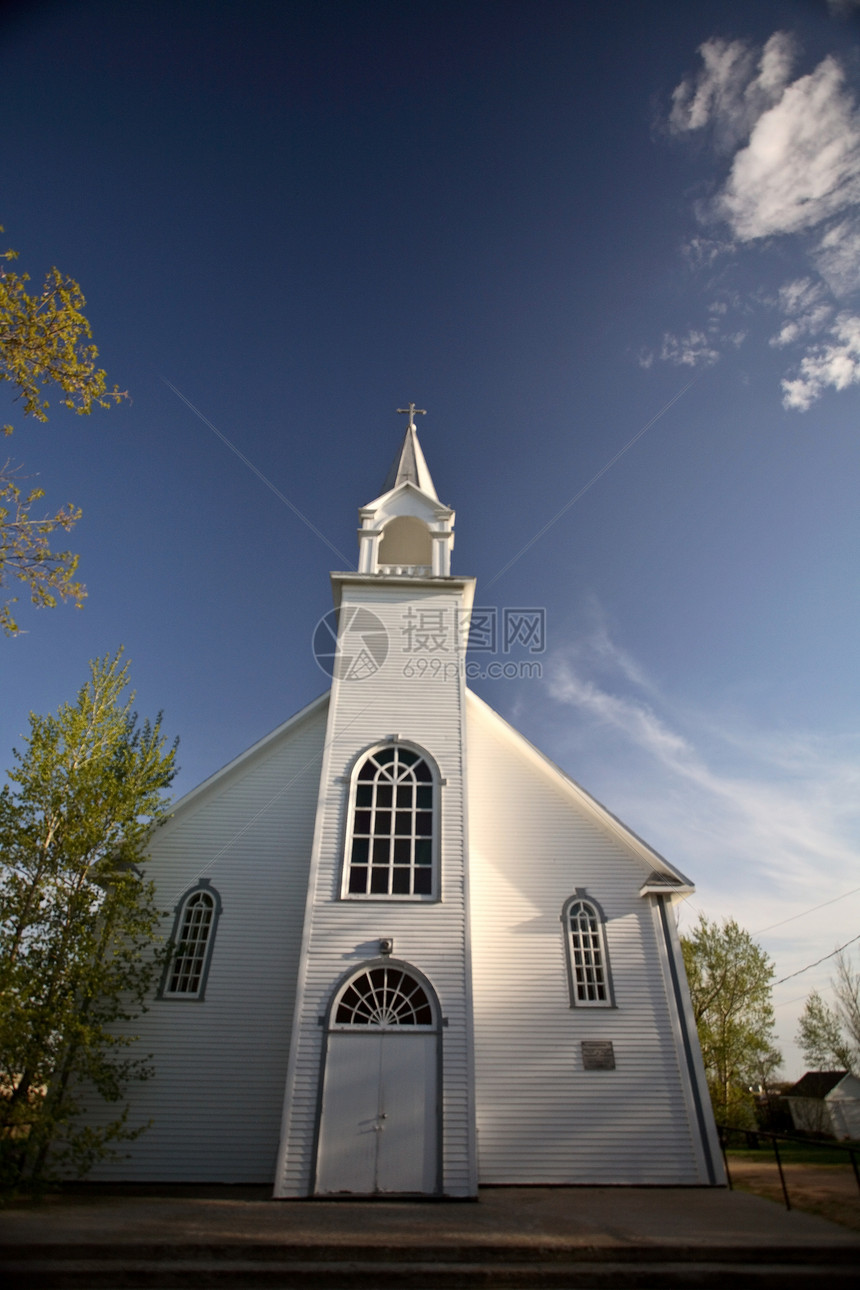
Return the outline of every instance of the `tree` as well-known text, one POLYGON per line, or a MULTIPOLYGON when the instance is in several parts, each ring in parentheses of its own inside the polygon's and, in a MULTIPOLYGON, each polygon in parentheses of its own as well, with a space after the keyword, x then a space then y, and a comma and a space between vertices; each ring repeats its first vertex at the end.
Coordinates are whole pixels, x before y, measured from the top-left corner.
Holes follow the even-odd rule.
MULTIPOLYGON (((108 391, 105 372, 95 366, 99 351, 91 343, 91 326, 82 311, 86 302, 76 281, 51 268, 41 289, 32 296, 26 290, 29 274, 17 274, 2 264, 17 259, 17 251, 0 252, 0 382, 10 382, 23 402, 23 414, 47 422, 49 402, 42 395, 46 386, 60 390, 60 403, 78 414, 89 414, 94 406, 106 408, 128 396, 116 387, 108 391)), ((8 587, 10 580, 26 584, 33 604, 52 607, 60 600, 72 600, 79 608, 87 591, 74 577, 78 560, 70 551, 51 551, 49 537, 57 530, 68 531, 81 515, 71 504, 38 519, 31 516, 31 506, 45 495, 41 488, 22 490, 20 474, 9 460, 0 469, 0 588, 8 587)), ((0 610, 0 627, 9 635, 19 631, 9 608, 16 598, 10 596, 0 610)), ((4 435, 12 434, 12 424, 2 425, 4 435)))
POLYGON ((800 1018, 797 1041, 809 1066, 815 1069, 844 1069, 855 1075, 860 1071, 860 972, 854 968, 850 958, 842 949, 836 954, 836 975, 831 981, 836 1001, 834 1006, 828 1005, 817 991, 813 991, 807 999, 804 1011, 800 1018))
POLYGON ((694 1013, 713 1107, 717 1121, 728 1124, 750 1122, 753 1113, 749 1085, 766 1082, 782 1059, 773 1044, 774 1015, 771 998, 774 969, 768 956, 732 918, 720 924, 701 915, 691 934, 681 939, 694 1013))
MULTIPOLYGON (((31 602, 42 607, 54 607, 59 600, 70 600, 80 608, 86 595, 85 586, 74 578, 79 558, 68 550, 52 551, 50 537, 59 530, 68 531, 81 516, 81 510, 68 504, 53 515, 33 518, 30 513, 32 505, 44 496, 44 490, 36 488, 23 492, 16 472, 8 461, 0 471, 0 587, 7 585, 10 579, 22 582, 29 586, 31 602)), ((0 628, 8 635, 18 634, 18 627, 9 607, 17 598, 12 596, 0 608, 0 628)))
POLYGON ((90 664, 90 677, 73 704, 63 704, 54 716, 30 716, 30 733, 0 796, 0 1167, 6 1187, 39 1186, 56 1169, 83 1173, 96 1160, 113 1151, 112 1143, 137 1135, 143 1127, 129 1128, 123 1097, 126 1082, 148 1076, 147 1060, 129 1055, 128 1023, 139 1013, 161 965, 154 939, 159 918, 151 885, 141 872, 147 841, 168 810, 163 793, 175 775, 175 746, 167 748, 160 721, 139 723, 130 698, 123 699, 129 675, 119 653, 90 664), (76 1123, 76 1117, 93 1092, 116 1107, 99 1127, 76 1123))

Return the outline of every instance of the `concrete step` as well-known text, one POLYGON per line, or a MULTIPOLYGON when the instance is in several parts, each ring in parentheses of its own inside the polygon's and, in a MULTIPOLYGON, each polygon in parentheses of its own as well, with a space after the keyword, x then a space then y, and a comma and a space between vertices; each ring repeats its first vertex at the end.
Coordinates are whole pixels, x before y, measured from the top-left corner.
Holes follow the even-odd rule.
POLYGON ((463 1290, 479 1287, 507 1290, 634 1288, 721 1287, 742 1275, 745 1284, 760 1290, 848 1290, 855 1290, 860 1276, 860 1247, 703 1245, 693 1247, 667 1244, 475 1243, 431 1246, 382 1243, 303 1244, 278 1241, 202 1242, 41 1243, 0 1245, 0 1264, 8 1290, 180 1290, 202 1287, 236 1290, 277 1287, 281 1290, 463 1290))
POLYGON ((4 1283, 8 1290, 250 1290, 267 1287, 279 1290, 475 1290, 484 1286, 497 1290, 658 1290, 688 1287, 717 1290, 743 1276, 743 1284, 757 1290, 856 1290, 858 1269, 830 1261, 828 1253, 817 1264, 724 1262, 572 1260, 492 1263, 467 1262, 323 1261, 173 1259, 130 1261, 126 1258, 44 1260, 34 1258, 5 1264, 4 1283))
POLYGON ((812 1265, 821 1262, 860 1270, 860 1243, 840 1245, 706 1244, 587 1242, 556 1241, 443 1243, 372 1241, 355 1242, 235 1241, 190 1239, 182 1241, 77 1241, 67 1244, 53 1243, 0 1242, 0 1269, 12 1262, 62 1263, 70 1259, 89 1262, 115 1261, 157 1263, 162 1261, 256 1263, 317 1263, 476 1264, 627 1263, 688 1263, 812 1265))

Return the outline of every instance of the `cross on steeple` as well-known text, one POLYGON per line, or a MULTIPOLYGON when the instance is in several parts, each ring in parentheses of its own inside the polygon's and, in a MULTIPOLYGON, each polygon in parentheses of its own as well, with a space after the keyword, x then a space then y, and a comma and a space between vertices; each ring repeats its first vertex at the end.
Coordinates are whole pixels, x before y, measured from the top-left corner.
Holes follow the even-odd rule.
POLYGON ((426 410, 421 409, 417 409, 415 403, 409 403, 408 407, 397 409, 398 414, 409 414, 409 428, 415 430, 414 416, 417 414, 422 415, 426 415, 426 410))

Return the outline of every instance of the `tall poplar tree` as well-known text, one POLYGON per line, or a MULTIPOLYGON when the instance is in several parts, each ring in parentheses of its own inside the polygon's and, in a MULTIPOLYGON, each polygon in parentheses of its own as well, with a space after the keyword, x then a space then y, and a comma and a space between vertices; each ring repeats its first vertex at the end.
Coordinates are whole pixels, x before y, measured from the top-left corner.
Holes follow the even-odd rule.
POLYGON ((751 1085, 766 1082, 780 1063, 781 1055, 773 1044, 774 1013, 771 999, 774 967, 765 951, 731 918, 720 924, 701 915, 691 934, 680 938, 701 1049, 714 1112, 719 1123, 744 1124, 752 1119, 751 1085))
POLYGON ((142 868, 150 835, 168 812, 164 792, 175 775, 175 745, 168 747, 159 719, 140 725, 126 692, 129 670, 120 653, 91 663, 91 675, 73 703, 62 705, 54 716, 30 716, 30 732, 0 795, 0 1168, 5 1187, 37 1186, 56 1172, 81 1174, 120 1140, 137 1135, 145 1126, 128 1127, 123 1095, 127 1082, 148 1075, 147 1060, 129 1054, 129 1024, 138 1014, 159 970, 160 958, 155 942, 159 915, 142 868), (84 1103, 99 1097, 114 1107, 95 1124, 76 1121, 84 1103))

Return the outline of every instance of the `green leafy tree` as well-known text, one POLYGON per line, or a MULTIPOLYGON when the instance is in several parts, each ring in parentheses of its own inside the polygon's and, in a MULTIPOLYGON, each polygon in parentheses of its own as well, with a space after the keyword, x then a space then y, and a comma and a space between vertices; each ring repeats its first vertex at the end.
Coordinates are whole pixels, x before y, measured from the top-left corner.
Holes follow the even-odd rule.
MULTIPOLYGON (((31 602, 41 607, 53 607, 61 600, 69 600, 80 608, 86 595, 86 587, 75 578, 79 557, 68 550, 52 551, 51 538, 59 531, 68 531, 80 517, 81 510, 69 504, 55 513, 37 518, 30 513, 33 505, 45 495, 40 488, 22 490, 19 473, 8 462, 0 471, 0 588, 8 587, 11 581, 23 582, 29 589, 31 602)), ((10 609, 18 597, 9 597, 0 607, 0 628, 8 635, 18 634, 19 629, 10 609)))
POLYGON ((773 1044, 774 1013, 771 999, 774 970, 770 958, 732 918, 719 923, 701 915, 692 932, 681 941, 696 1023, 715 1116, 721 1123, 740 1124, 752 1122, 752 1100, 748 1089, 754 1084, 765 1083, 781 1062, 781 1055, 773 1044))
POLYGON ((826 1003, 817 990, 809 995, 800 1019, 797 1040, 807 1062, 814 1069, 844 1069, 856 1075, 860 1069, 860 974, 843 950, 836 955, 836 973, 831 983, 835 999, 835 1007, 826 1003))
MULTIPOLYGON (((83 311, 86 302, 76 281, 51 268, 41 288, 31 295, 27 289, 29 274, 17 274, 6 266, 18 256, 14 250, 0 253, 0 383, 8 381, 23 404, 23 415, 47 422, 49 403, 44 394, 46 387, 58 390, 60 404, 79 414, 89 414, 95 406, 106 408, 128 396, 116 387, 108 391, 105 372, 97 367, 98 350, 91 342, 91 327, 83 311)), ((87 591, 75 577, 78 558, 69 551, 51 551, 50 537, 57 531, 69 531, 81 514, 72 504, 38 518, 31 514, 32 507, 45 495, 41 488, 23 489, 19 470, 9 460, 0 469, 0 589, 9 589, 10 581, 26 584, 33 604, 52 607, 60 600, 70 600, 80 607, 87 591)), ((16 598, 8 595, 0 610, 0 628, 10 635, 19 631, 10 609, 16 598)), ((2 425, 4 435, 12 434, 12 424, 2 425)))
POLYGON ((147 1060, 130 1055, 129 1027, 160 969, 160 952, 154 943, 159 918, 152 887, 140 871, 149 838, 168 811, 164 793, 175 775, 175 746, 167 747, 159 719, 139 725, 126 690, 129 673, 120 653, 90 664, 91 676, 74 701, 49 716, 30 715, 30 733, 0 795, 0 1166, 6 1187, 37 1187, 56 1171, 83 1173, 118 1142, 143 1130, 128 1127, 124 1091, 128 1081, 148 1076, 147 1060), (97 1126, 75 1120, 87 1100, 97 1095, 110 1105, 97 1126))

